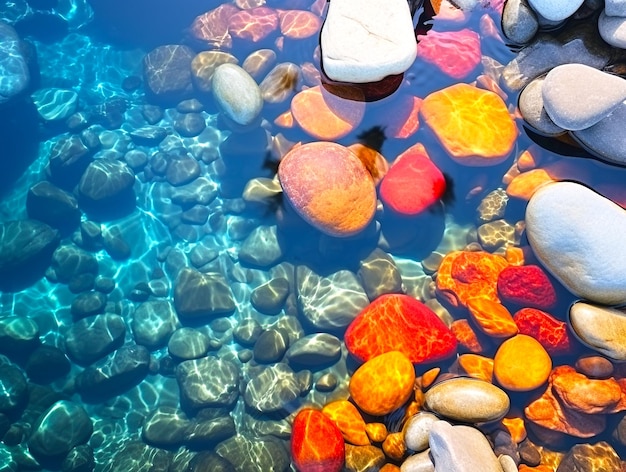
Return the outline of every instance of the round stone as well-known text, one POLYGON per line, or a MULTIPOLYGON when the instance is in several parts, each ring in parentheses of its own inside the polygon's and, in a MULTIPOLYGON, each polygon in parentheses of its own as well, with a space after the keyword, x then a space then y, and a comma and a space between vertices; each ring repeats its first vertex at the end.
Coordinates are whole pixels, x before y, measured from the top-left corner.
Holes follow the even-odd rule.
POLYGON ((528 391, 539 387, 547 381, 552 368, 552 361, 545 349, 537 340, 530 336, 519 334, 502 343, 494 358, 494 375, 499 384, 505 389, 513 391, 528 391))
POLYGON ((462 377, 458 377, 443 381, 430 388, 425 395, 425 406, 433 412, 450 420, 471 423, 477 423, 497 421, 501 419, 508 413, 510 406, 510 399, 504 391, 491 383, 477 379, 462 377))
POLYGON ((145 346, 150 349, 155 349, 163 346, 179 324, 173 304, 169 301, 163 300, 153 300, 142 303, 138 306, 133 315, 131 326, 136 343, 145 346))
POLYGON ((403 428, 404 439, 407 449, 418 452, 426 450, 429 446, 429 438, 431 426, 440 419, 432 413, 421 411, 409 418, 403 428))
POLYGON ((126 327, 122 317, 111 313, 107 313, 100 315, 81 319, 75 322, 66 333, 65 340, 65 344, 67 352, 71 359, 84 367, 112 352, 123 344, 126 331, 126 327))
POLYGON ((298 398, 301 392, 297 376, 290 367, 283 363, 279 363, 264 369, 257 375, 248 382, 244 395, 245 404, 262 413, 266 413, 280 411, 288 408, 291 403, 298 398))
POLYGON ((308 408, 300 411, 295 417, 292 429, 291 444, 291 453, 297 469, 303 471, 312 471, 339 472, 343 468, 345 449, 343 436, 337 425, 321 411, 308 408))
POLYGON ((376 206, 376 193, 372 177, 358 158, 348 149, 336 143, 324 142, 314 142, 295 147, 281 160, 278 172, 280 182, 286 198, 300 216, 317 229, 331 236, 342 237, 350 236, 360 232, 372 221, 376 206))
POLYGON ((263 99, 259 87, 252 77, 241 67, 234 64, 226 63, 219 66, 215 69, 211 81, 214 96, 218 105, 226 115, 229 118, 239 125, 248 126, 254 123, 260 114, 263 106, 263 99))
POLYGON ((187 327, 183 327, 174 331, 168 342, 168 351, 171 356, 180 359, 188 360, 200 358, 206 354, 209 348, 210 338, 199 330, 187 327))
POLYGON ((381 416, 392 412, 404 404, 412 394, 415 380, 415 370, 409 359, 399 351, 392 351, 380 355, 366 362, 357 369, 350 380, 349 389, 351 397, 361 410, 370 415, 381 416))
POLYGON ((236 400, 239 394, 239 386, 240 370, 236 364, 227 360, 210 357, 185 361, 176 367, 176 377, 181 393, 181 401, 196 409, 208 407, 224 407, 232 405, 236 400))

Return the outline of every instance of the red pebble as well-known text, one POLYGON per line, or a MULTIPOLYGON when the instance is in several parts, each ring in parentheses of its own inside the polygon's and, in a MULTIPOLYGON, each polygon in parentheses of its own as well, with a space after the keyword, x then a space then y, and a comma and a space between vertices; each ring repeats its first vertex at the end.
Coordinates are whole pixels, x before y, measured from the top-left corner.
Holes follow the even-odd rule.
POLYGON ((473 31, 468 29, 464 29, 459 31, 438 32, 431 29, 426 35, 418 35, 418 41, 417 57, 435 65, 443 72, 455 79, 461 79, 465 77, 477 67, 481 59, 481 54, 480 37, 473 31))
POLYGON ((557 301, 556 293, 551 281, 543 270, 539 266, 533 265, 528 265, 524 266, 510 266, 501 271, 498 277, 497 286, 502 301, 514 303, 526 307, 532 307, 546 310, 554 307, 557 301))
POLYGON ((447 358, 456 352, 457 344, 455 336, 430 308, 412 297, 401 294, 387 294, 379 297, 361 312, 350 324, 345 334, 345 343, 350 353, 362 361, 367 361, 381 354, 392 351, 399 351, 406 355, 412 363, 428 363, 447 358))
POLYGON ((301 472, 339 472, 343 468, 345 453, 345 444, 341 432, 335 423, 319 410, 309 409, 302 409, 295 418, 292 429, 291 442, 291 454, 297 470, 301 472))
POLYGON ((558 320, 549 314, 538 309, 530 308, 523 308, 514 315, 514 320, 518 327, 520 334, 524 334, 535 338, 546 350, 551 355, 563 355, 571 353, 571 343, 566 323, 558 320))
POLYGON ((277 12, 271 8, 263 7, 258 7, 247 10, 243 10, 230 17, 229 32, 233 37, 241 39, 257 42, 265 38, 275 31, 279 29, 279 18, 277 12))
POLYGON ((418 143, 405 151, 397 158, 383 179, 380 188, 380 197, 384 205, 399 214, 406 216, 414 216, 420 214, 440 199, 446 190, 446 182, 443 174, 430 159, 423 145, 418 143))

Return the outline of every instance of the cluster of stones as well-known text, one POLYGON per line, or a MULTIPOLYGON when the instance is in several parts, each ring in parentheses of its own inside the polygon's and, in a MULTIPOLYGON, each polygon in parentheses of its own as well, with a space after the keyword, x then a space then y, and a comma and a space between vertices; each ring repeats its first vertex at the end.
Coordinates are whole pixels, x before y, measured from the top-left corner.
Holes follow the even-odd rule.
POLYGON ((513 89, 524 87, 519 98, 519 108, 529 127, 540 135, 562 138, 566 133, 596 156, 612 163, 623 164, 626 160, 618 127, 624 114, 626 83, 622 78, 602 70, 609 65, 612 47, 622 49, 625 43, 623 38, 625 10, 622 2, 609 0, 603 4, 586 2, 548 2, 507 1, 503 14, 502 24, 505 35, 512 42, 526 46, 504 73, 506 85, 513 89), (585 20, 583 35, 576 45, 569 26, 578 29, 577 20, 585 20), (564 26, 565 30, 555 38, 537 32, 544 30, 564 26), (598 17, 596 28, 591 20, 598 17))

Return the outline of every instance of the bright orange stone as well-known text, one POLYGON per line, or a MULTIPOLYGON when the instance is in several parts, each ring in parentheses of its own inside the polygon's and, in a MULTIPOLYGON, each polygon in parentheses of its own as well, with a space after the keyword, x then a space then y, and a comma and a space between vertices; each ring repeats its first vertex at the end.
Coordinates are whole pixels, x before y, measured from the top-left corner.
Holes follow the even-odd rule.
POLYGON ((512 440, 517 444, 521 443, 527 436, 527 432, 523 418, 517 417, 511 417, 509 418, 503 418, 501 421, 503 425, 508 431, 511 435, 512 440))
POLYGON ((376 191, 372 178, 358 158, 349 149, 336 143, 324 142, 314 142, 292 148, 281 160, 278 172, 279 179, 285 196, 296 211, 305 221, 324 233, 337 237, 351 236, 363 230, 373 219, 376 207, 376 191))
POLYGON ((499 300, 497 293, 497 282, 499 273, 508 266, 508 262, 501 256, 484 252, 452 251, 445 256, 439 267, 436 280, 437 290, 450 304, 456 307, 460 305, 466 306, 469 299, 476 298, 484 298, 495 302, 499 300))
POLYGON ((239 11, 230 17, 229 32, 232 36, 241 39, 257 42, 265 38, 278 29, 279 23, 278 15, 276 11, 267 7, 261 6, 255 8, 239 11))
POLYGON ((304 131, 315 138, 320 140, 333 141, 345 136, 355 129, 360 123, 363 118, 365 110, 365 103, 357 100, 348 100, 329 93, 320 85, 299 92, 293 98, 291 104, 291 110, 294 118, 304 131))
POLYGON ((415 379, 415 373, 413 365, 405 355, 397 351, 392 351, 380 355, 366 362, 356 370, 350 381, 349 390, 352 398, 362 411, 373 416, 381 416, 389 413, 397 409, 405 403, 412 395, 415 379))
POLYGON ((477 336, 467 319, 459 319, 461 320, 456 320, 451 324, 450 328, 459 344, 461 346, 471 353, 478 354, 485 352, 488 350, 489 345, 477 336))
POLYGON ((535 148, 531 148, 526 150, 518 157, 517 161, 517 165, 518 169, 522 172, 531 171, 529 170, 535 169, 540 161, 540 157, 539 150, 535 148))
POLYGON ((369 445, 370 441, 366 432, 366 424, 356 407, 351 403, 345 400, 340 400, 329 403, 323 407, 322 412, 328 416, 338 427, 346 441, 352 444, 360 446, 369 445))
POLYGON ((406 452, 406 446, 404 441, 403 432, 395 432, 397 433, 392 433, 387 436, 382 445, 383 450, 386 456, 396 461, 400 461, 403 457, 406 452))
POLYGON ((502 338, 507 338, 513 336, 518 333, 518 328, 509 310, 500 303, 495 301, 484 298, 474 298, 467 301, 467 306, 472 318, 479 328, 486 334, 493 337, 502 338))
POLYGON ((510 246, 505 247, 505 257, 507 261, 510 265, 515 266, 521 266, 525 264, 526 259, 526 255, 524 249, 520 247, 510 246))
POLYGON ((307 408, 300 411, 295 417, 292 429, 291 442, 291 453, 294 463, 299 471, 305 472, 339 472, 343 467, 345 452, 345 443, 340 431, 333 421, 326 416, 321 411, 307 408))
POLYGON ((465 373, 471 377, 480 379, 490 383, 492 383, 493 373, 493 360, 487 357, 469 353, 459 356, 458 363, 465 373))
POLYGON ((552 360, 544 348, 537 340, 530 336, 519 334, 502 343, 494 358, 494 375, 499 384, 505 389, 513 391, 528 391, 539 387, 547 381, 552 367, 552 360))
POLYGON ((436 379, 439 374, 441 370, 438 366, 427 371, 422 375, 422 379, 421 386, 424 390, 431 386, 436 379))
POLYGON ((400 467, 390 463, 386 463, 388 464, 383 465, 379 472, 399 472, 401 471, 400 467))
POLYGON ((274 124, 283 128, 292 128, 294 125, 294 119, 292 114, 290 110, 288 110, 280 115, 274 120, 274 124))
POLYGON ((432 130, 444 148, 454 160, 461 164, 472 166, 486 166, 499 164, 505 160, 512 151, 518 132, 517 128, 502 99, 495 93, 477 88, 464 83, 460 83, 431 94, 424 99, 420 112, 426 123, 432 130))
POLYGON ((518 175, 509 183, 506 189, 507 195, 513 198, 517 198, 525 201, 529 200, 538 188, 548 183, 556 181, 548 173, 545 169, 537 168, 539 169, 533 169, 518 175))
POLYGON ((296 39, 302 39, 310 37, 317 33, 320 29, 322 22, 319 16, 307 11, 299 10, 288 10, 284 11, 279 11, 279 17, 281 33, 287 38, 296 39))
POLYGON ((550 376, 550 380, 554 393, 562 400, 565 405, 574 410, 584 413, 592 414, 603 413, 612 413, 614 409, 620 401, 622 394, 620 386, 616 380, 612 378, 608 379, 590 379, 584 375, 578 372, 571 366, 564 365, 555 368, 550 376))
POLYGON ((371 441, 381 443, 384 441, 388 434, 387 428, 386 428, 385 424, 381 423, 366 423, 366 431, 371 441))

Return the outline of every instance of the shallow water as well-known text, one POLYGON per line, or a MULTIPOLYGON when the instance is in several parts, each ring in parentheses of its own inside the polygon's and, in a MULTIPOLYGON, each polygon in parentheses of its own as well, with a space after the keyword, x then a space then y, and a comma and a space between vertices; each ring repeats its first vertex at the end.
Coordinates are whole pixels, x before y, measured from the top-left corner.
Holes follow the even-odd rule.
MULTIPOLYGON (((119 230, 129 252, 119 257, 98 245, 90 249, 76 225, 62 234, 61 245, 82 245, 97 261, 97 278, 72 291, 68 280, 54 280, 47 268, 16 267, 16 285, 5 279, 0 300, 0 321, 10 316, 26 317, 37 324, 40 342, 67 352, 66 336, 78 317, 71 309, 80 293, 114 282, 100 311, 120 315, 126 328, 116 348, 138 344, 134 321, 137 308, 146 301, 165 300, 180 306, 174 291, 184 267, 221 275, 231 290, 234 309, 208 316, 181 315, 173 324, 197 329, 213 342, 205 351, 209 357, 230 361, 240 369, 239 396, 222 411, 210 411, 206 415, 232 416, 237 433, 247 437, 272 437, 258 449, 288 446, 292 416, 302 405, 322 406, 333 399, 346 398, 349 376, 358 365, 342 345, 340 358, 307 369, 295 368, 304 384, 309 371, 308 386, 274 410, 262 413, 245 405, 243 391, 263 371, 252 357, 254 342, 241 341, 233 331, 251 319, 264 328, 281 327, 293 343, 298 336, 327 332, 341 338, 346 324, 336 320, 342 315, 351 319, 369 302, 356 275, 363 260, 378 246, 390 256, 402 277, 403 292, 431 305, 446 322, 466 315, 440 301, 434 289, 433 253, 443 256, 477 241, 477 208, 488 193, 505 186, 502 179, 520 154, 530 148, 541 157, 542 167, 567 162, 573 170, 564 176, 584 175, 587 186, 620 190, 626 177, 624 169, 595 160, 588 152, 529 132, 520 117, 515 120, 519 133, 510 156, 502 164, 486 167, 466 167, 451 160, 424 122, 416 133, 405 139, 383 138, 380 151, 390 163, 406 148, 422 142, 435 165, 445 174, 448 187, 445 197, 426 213, 409 220, 376 213, 385 238, 380 239, 374 224, 362 236, 344 239, 325 236, 294 216, 279 197, 257 205, 243 200, 243 189, 252 178, 273 178, 281 155, 266 148, 262 128, 244 134, 232 133, 225 124, 210 93, 190 95, 202 101, 206 130, 194 137, 180 136, 172 126, 178 115, 174 107, 163 107, 164 117, 157 123, 169 132, 157 147, 135 145, 128 133, 146 124, 140 108, 149 101, 143 83, 130 92, 122 86, 126 77, 142 77, 142 59, 156 45, 186 42, 185 32, 195 16, 218 5, 177 10, 169 26, 166 18, 154 18, 153 29, 133 22, 152 21, 128 11, 129 18, 112 20, 94 0, 95 20, 89 20, 89 3, 67 1, 49 11, 66 19, 59 32, 50 21, 37 28, 19 17, 30 10, 20 2, 0 8, 2 14, 36 50, 39 78, 32 77, 33 90, 51 87, 73 90, 79 98, 78 110, 89 114, 100 145, 93 157, 129 161, 128 150, 145 151, 148 163, 135 169, 134 207, 112 206, 105 212, 81 208, 81 221, 93 220, 103 233, 119 230), (158 151, 173 156, 192 156, 204 181, 202 189, 181 197, 163 176, 154 171, 158 151), (279 277, 289 280, 289 294, 277 313, 262 312, 250 302, 255 288, 279 277), (258 264, 250 261, 276 248, 249 242, 254 230, 267 227, 277 228, 280 254, 258 264), (193 222, 182 212, 191 206, 183 200, 199 199, 194 209, 207 214, 193 222), (118 98, 124 102, 118 115, 106 111, 118 98)), ((181 407, 181 395, 167 346, 151 346, 149 370, 137 383, 109 385, 92 397, 77 394, 75 381, 87 363, 72 362, 70 371, 40 384, 83 406, 94 424, 90 440, 97 471, 165 470, 181 470, 198 451, 214 451, 217 443, 207 440, 190 444, 177 440, 131 451, 129 444, 151 442, 142 437, 142 427, 157 407, 181 407)), ((55 144, 74 134, 65 123, 39 122, 27 98, 1 109, 0 141, 6 154, 0 158, 4 169, 0 182, 0 224, 29 217, 25 201, 30 187, 47 178, 46 167, 55 144)), ((388 128, 395 106, 407 96, 423 97, 457 82, 473 83, 480 74, 489 74, 486 60, 460 81, 447 76, 419 58, 406 73, 398 90, 386 98, 366 103, 364 118, 357 128, 336 142, 347 146, 362 141, 369 131, 388 128)), ((249 53, 260 48, 276 48, 281 62, 318 64, 318 36, 286 43, 282 52, 275 44, 276 35, 261 44, 237 40, 230 52, 242 62, 249 53)), ((263 126, 273 138, 280 133, 291 143, 316 141, 298 126, 283 129, 272 121, 290 107, 287 102, 265 105, 263 126)), ((481 35, 481 55, 505 65, 516 56, 516 49, 495 37, 481 35)), ((23 439, 10 444, 25 451, 37 416, 22 405, 8 415, 23 439)), ((222 445, 221 455, 240 458, 240 470, 269 470, 266 452, 248 449, 248 461, 237 448, 222 445)), ((421 7, 414 19, 418 32, 456 30, 460 26, 431 16, 421 7)), ((498 14, 491 7, 480 7, 470 13, 464 27, 480 33, 485 16, 499 29, 498 14)), ((504 218, 512 227, 524 220, 525 201, 512 198, 508 203, 504 218)), ((563 321, 574 297, 559 285, 558 304, 550 313, 563 321)), ((25 370, 31 351, 12 351, 0 346, 0 352, 25 370)), ((503 253, 505 245, 528 246, 520 231, 514 241, 499 241, 489 252, 503 253)), ((522 409, 536 393, 511 395, 514 411, 522 409)), ((606 440, 623 456, 623 448, 607 430, 592 441, 606 440)), ((399 429, 398 412, 384 419, 390 431, 399 429)), ((515 111, 518 95, 510 92, 505 100, 510 113, 515 111)), ((545 446, 564 452, 576 439, 545 446)), ((61 176, 56 182, 71 192, 76 183, 61 176)), ((303 8, 303 1, 285 1, 279 8, 303 8)), ((59 470, 57 458, 44 464, 45 470, 59 470)), ((555 359, 555 365, 573 363, 574 357, 555 359)), ((112 360, 103 356, 93 364, 106 366, 112 360)), ((417 366, 418 376, 435 366, 417 366)), ((191 421, 198 409, 186 409, 191 421)), ((578 345, 576 356, 589 352, 578 345)), ((445 370, 453 361, 436 364, 445 370)), ((229 294, 215 293, 216 300, 229 294)))

